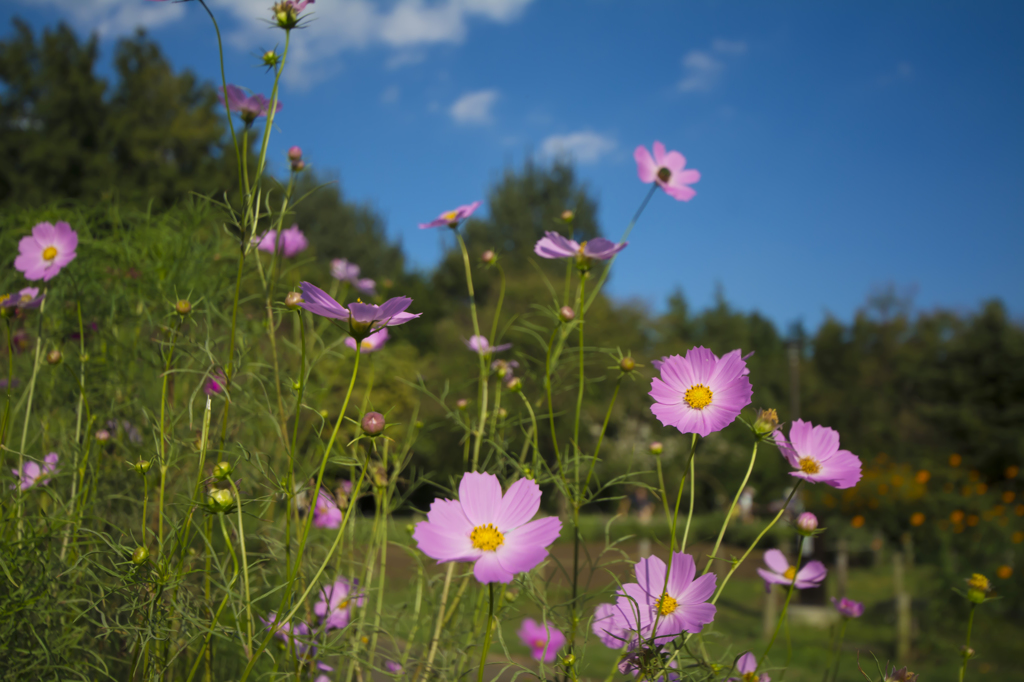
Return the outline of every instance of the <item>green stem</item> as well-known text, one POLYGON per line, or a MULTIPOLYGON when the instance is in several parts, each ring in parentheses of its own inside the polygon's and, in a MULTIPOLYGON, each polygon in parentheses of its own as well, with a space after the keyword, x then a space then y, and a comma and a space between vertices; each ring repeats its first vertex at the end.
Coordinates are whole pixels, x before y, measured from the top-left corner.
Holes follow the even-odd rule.
POLYGON ((693 516, 695 497, 695 456, 691 456, 690 460, 689 475, 690 495, 688 515, 680 548, 680 552, 685 552, 689 532, 693 516))
POLYGON ((416 678, 417 682, 422 682, 429 678, 432 668, 432 664, 436 654, 443 624, 445 620, 445 612, 452 576, 456 565, 455 562, 449 562, 446 572, 439 604, 438 615, 434 632, 432 636, 429 648, 428 655, 422 676, 416 678))
POLYGON ((161 557, 163 553, 163 527, 166 474, 168 467, 166 448, 167 441, 165 416, 170 373, 177 337, 182 322, 179 316, 177 328, 171 331, 171 341, 169 351, 166 359, 162 382, 160 405, 160 418, 159 429, 160 445, 159 449, 160 459, 160 481, 158 527, 158 551, 161 557))
POLYGON ((242 169, 241 171, 242 157, 238 145, 236 134, 231 116, 230 106, 227 95, 227 86, 223 52, 223 48, 222 39, 218 24, 213 13, 203 0, 199 0, 202 6, 208 14, 214 26, 217 38, 220 70, 226 115, 232 139, 232 143, 236 153, 236 163, 238 167, 238 172, 240 187, 240 191, 242 191, 242 169))
MULTIPOLYGON (((37 335, 36 346, 33 358, 33 368, 30 380, 25 415, 23 425, 23 429, 19 451, 18 470, 20 476, 24 470, 24 456, 27 440, 27 436, 34 396, 34 391, 40 363, 43 310, 45 306, 45 298, 40 309, 39 320, 37 328, 37 335)), ((22 505, 24 497, 22 487, 18 485, 16 489, 17 495, 17 515, 18 519, 17 538, 21 540, 22 530, 22 505)))
MULTIPOLYGON (((849 619, 844 617, 839 635, 834 648, 834 665, 831 676, 833 680, 837 679, 840 658, 841 656, 841 645, 845 638, 845 634, 849 619)), ((826 676, 828 673, 826 668, 826 670, 826 676)))
POLYGON ((238 532, 238 539, 242 559, 243 583, 245 592, 247 623, 247 653, 251 655, 254 629, 254 623, 252 615, 252 605, 245 539, 243 525, 242 502, 240 493, 229 475, 227 479, 235 496, 237 514, 238 532))
POLYGON ((726 516, 706 565, 701 574, 702 575, 706 574, 710 569, 720 547, 736 506, 740 497, 748 482, 755 464, 758 446, 758 442, 755 441, 750 462, 744 478, 727 512, 726 516))
POLYGON ((671 555, 675 553, 675 543, 679 510, 681 503, 682 495, 687 479, 687 472, 693 459, 695 454, 697 434, 692 434, 691 448, 687 463, 684 466, 684 473, 682 481, 681 480, 673 515, 671 521, 670 559, 671 564, 671 555))
MULTIPOLYGON (((489 354, 483 353, 478 353, 479 369, 479 382, 478 393, 479 411, 478 422, 473 447, 471 471, 476 471, 478 467, 480 446, 484 436, 487 418, 487 404, 489 395, 488 380, 488 362, 489 354)), ((480 332, 470 260, 467 247, 460 233, 455 229, 455 233, 462 254, 466 277, 474 336, 481 337, 480 332)), ((488 339, 488 344, 493 340, 488 339)))
POLYGON ((482 647, 480 663, 478 674, 478 682, 483 682, 486 659, 490 646, 494 617, 494 583, 488 583, 489 593, 489 599, 488 618, 483 647, 482 647))
POLYGON ((974 614, 977 605, 972 603, 969 616, 965 643, 963 653, 963 659, 959 674, 959 682, 963 682, 970 657, 970 645, 974 614))
POLYGON ((799 570, 802 559, 803 547, 803 542, 800 542, 798 554, 795 569, 794 576, 788 587, 786 599, 778 621, 772 636, 764 652, 758 660, 757 667, 759 669, 768 655, 777 637, 782 624, 786 618, 789 604, 794 591, 797 578, 796 574, 799 570))
POLYGON ((286 579, 290 582, 292 578, 291 551, 291 523, 295 489, 294 462, 296 453, 297 439, 303 397, 306 380, 306 354, 305 321, 302 314, 302 309, 297 309, 296 313, 300 332, 300 361, 299 384, 297 394, 291 443, 289 451, 288 472, 286 483, 286 539, 285 543, 286 555, 286 579))
POLYGON ((615 388, 604 419, 590 467, 581 493, 587 493, 590 483, 609 422, 611 414, 617 398, 624 374, 620 374, 616 382, 615 388))

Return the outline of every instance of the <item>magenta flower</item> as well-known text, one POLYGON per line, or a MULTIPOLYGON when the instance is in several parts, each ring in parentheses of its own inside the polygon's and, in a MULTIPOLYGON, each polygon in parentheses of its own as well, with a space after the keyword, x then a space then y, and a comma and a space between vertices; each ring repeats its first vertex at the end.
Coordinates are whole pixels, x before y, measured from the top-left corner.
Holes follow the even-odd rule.
POLYGON ((617 244, 607 239, 599 237, 580 243, 565 237, 556 232, 548 231, 535 245, 534 251, 537 255, 549 259, 576 258, 578 266, 582 269, 589 268, 594 260, 607 260, 611 258, 627 246, 627 242, 617 244))
POLYGON ((757 675, 757 662, 756 658, 752 652, 747 652, 740 656, 735 663, 736 672, 740 673, 740 677, 730 677, 728 682, 770 682, 771 677, 766 674, 757 675))
POLYGON ((687 351, 685 358, 675 355, 651 363, 661 376, 652 380, 652 388, 649 394, 656 402, 650 409, 664 426, 674 426, 684 433, 696 433, 703 437, 727 427, 751 401, 752 388, 748 378, 742 373, 746 366, 738 349, 727 353, 720 359, 706 348, 696 347, 687 351))
POLYGON ((343 518, 342 512, 338 506, 336 500, 328 493, 322 490, 318 494, 316 502, 313 508, 313 525, 319 528, 335 529, 339 527, 343 518))
POLYGON ((492 346, 487 338, 481 335, 472 335, 469 340, 463 341, 469 349, 481 355, 488 355, 494 353, 503 351, 512 348, 512 343, 501 344, 496 346, 492 346))
POLYGON ((844 618, 859 618, 864 612, 864 604, 844 597, 838 600, 833 596, 831 600, 835 607, 844 618))
POLYGON ((226 383, 226 377, 223 371, 219 370, 216 370, 213 375, 208 378, 204 385, 203 389, 204 393, 208 396, 215 394, 220 394, 224 392, 224 386, 226 383))
POLYGON ((7 294, 0 296, 0 308, 28 310, 36 309, 40 307, 45 297, 45 293, 40 294, 38 288, 34 287, 28 287, 20 290, 17 296, 7 294))
POLYGON ((688 201, 694 197, 696 193, 689 185, 700 181, 700 173, 694 169, 685 170, 686 158, 677 151, 666 152, 664 145, 656 140, 653 145, 653 157, 644 146, 638 146, 634 152, 634 158, 637 164, 638 175, 642 182, 658 184, 669 196, 682 201, 688 201))
POLYGON ((684 553, 674 553, 666 581, 666 565, 660 558, 653 556, 642 559, 635 566, 636 583, 627 583, 622 586, 618 603, 620 611, 628 614, 627 629, 637 629, 645 637, 653 635, 654 640, 670 641, 683 632, 699 633, 704 625, 713 621, 716 613, 716 606, 707 602, 715 591, 716 577, 713 572, 695 579, 695 563, 692 556, 684 553))
MULTIPOLYGON (((380 350, 385 344, 389 337, 389 331, 385 328, 371 334, 357 344, 361 353, 370 353, 380 350)), ((351 350, 356 350, 357 346, 356 340, 352 337, 346 337, 345 343, 351 350)))
POLYGON ((539 509, 541 496, 540 486, 531 479, 519 479, 503 494, 497 477, 491 474, 470 472, 464 475, 460 485, 458 500, 435 499, 428 514, 428 521, 417 524, 413 536, 420 550, 440 563, 455 561, 475 562, 474 575, 480 583, 511 582, 515 574, 530 571, 547 557, 547 548, 560 534, 561 522, 556 516, 531 520, 539 509))
POLYGON ((45 456, 42 466, 33 461, 24 462, 20 472, 16 469, 12 469, 12 473, 19 479, 19 482, 10 488, 20 488, 21 491, 27 490, 37 485, 44 485, 48 484, 50 478, 55 471, 59 458, 58 453, 52 452, 45 456))
POLYGON ((32 227, 32 234, 22 238, 19 243, 19 253, 14 262, 15 268, 24 274, 26 279, 48 281, 54 277, 75 258, 78 241, 77 233, 65 222, 50 223, 42 222, 32 227))
POLYGON ((459 223, 470 217, 475 211, 480 206, 481 202, 477 201, 470 204, 461 206, 453 210, 442 213, 435 219, 427 223, 418 224, 420 229, 426 229, 443 226, 447 226, 453 228, 457 228, 459 223))
POLYGON ((321 590, 320 599, 314 606, 314 614, 319 617, 325 630, 340 629, 346 627, 350 620, 352 606, 361 607, 365 601, 365 596, 356 590, 356 585, 345 578, 341 577, 321 590))
MULTIPOLYGON (((247 96, 241 87, 234 85, 227 85, 226 89, 227 97, 227 105, 232 112, 238 113, 248 128, 257 118, 266 116, 270 108, 270 101, 261 94, 247 96)), ((225 102, 224 92, 219 92, 218 97, 221 103, 225 102)), ((278 101, 275 108, 275 113, 281 109, 282 103, 278 101)))
POLYGON ((369 278, 360 278, 361 271, 359 266, 350 262, 346 259, 333 259, 330 265, 331 275, 336 279, 350 284, 362 293, 370 296, 375 295, 375 281, 369 278))
POLYGON ((861 478, 861 460, 850 451, 839 449, 839 435, 837 431, 823 426, 814 426, 809 422, 796 420, 791 424, 788 441, 783 437, 781 429, 774 432, 774 440, 782 454, 796 471, 790 472, 792 476, 811 482, 823 482, 838 489, 852 488, 861 478))
MULTIPOLYGON (((294 641, 296 652, 299 656, 303 656, 311 649, 310 644, 299 638, 306 638, 310 633, 310 628, 305 623, 301 622, 293 624, 289 622, 282 625, 277 630, 274 635, 289 645, 294 641)), ((276 613, 270 612, 267 618, 262 619, 266 627, 272 628, 276 621, 276 613)))
POLYGON ((565 636, 562 632, 547 625, 542 625, 530 618, 526 618, 522 622, 518 635, 523 644, 530 648, 532 657, 536 660, 543 660, 549 664, 557 658, 558 651, 567 641, 565 636))
POLYGON ((385 668, 391 673, 395 675, 400 674, 403 670, 402 665, 394 661, 389 660, 385 660, 385 668))
POLYGON ((422 314, 412 314, 404 312, 412 302, 412 298, 404 297, 393 298, 379 306, 358 301, 349 304, 348 308, 344 307, 319 288, 307 282, 301 282, 302 300, 299 305, 310 312, 330 319, 349 322, 349 333, 360 341, 374 332, 389 326, 398 326, 418 317, 422 314))
POLYGON ((769 549, 764 554, 764 561, 768 569, 758 568, 757 572, 764 579, 766 588, 770 589, 770 584, 794 585, 796 589, 805 589, 819 586, 824 580, 827 574, 827 570, 820 560, 810 561, 798 571, 795 566, 790 565, 781 551, 777 549, 769 549))
POLYGON ((258 249, 272 254, 276 252, 276 245, 280 242, 282 255, 286 258, 291 258, 308 247, 308 241, 298 226, 293 224, 290 228, 282 230, 278 238, 276 231, 269 231, 260 239, 258 249))

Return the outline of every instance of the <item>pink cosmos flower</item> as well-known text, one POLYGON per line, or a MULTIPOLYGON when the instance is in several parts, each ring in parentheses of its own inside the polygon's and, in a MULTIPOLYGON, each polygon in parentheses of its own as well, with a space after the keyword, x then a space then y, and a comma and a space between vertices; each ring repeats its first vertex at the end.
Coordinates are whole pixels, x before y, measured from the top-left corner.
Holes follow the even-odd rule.
POLYGON ((833 596, 831 600, 835 607, 844 618, 859 618, 864 612, 864 604, 844 597, 838 600, 833 596))
MULTIPOLYGON (((381 349, 385 344, 389 337, 389 331, 385 328, 371 334, 360 342, 359 341, 358 347, 361 353, 370 353, 381 349)), ((357 341, 352 337, 346 337, 345 342, 346 346, 353 350, 357 349, 357 341)))
MULTIPOLYGON (((256 118, 266 116, 270 108, 270 101, 261 94, 247 96, 241 87, 229 84, 226 88, 228 106, 231 111, 239 114, 246 126, 252 125, 256 118)), ((222 104, 226 101, 223 92, 219 92, 218 97, 222 104)), ((282 104, 279 100, 276 104, 275 113, 282 108, 282 104)))
POLYGON ((340 629, 346 627, 350 620, 350 612, 352 606, 360 607, 364 605, 365 596, 356 590, 356 585, 346 578, 342 577, 321 589, 320 600, 314 606, 314 614, 320 618, 325 630, 340 629))
POLYGON ((816 560, 809 562, 797 571, 796 567, 789 564, 783 553, 777 549, 769 549, 764 554, 764 559, 767 569, 761 568, 757 569, 759 575, 764 579, 766 588, 770 589, 770 584, 794 585, 796 589, 805 589, 819 586, 824 580, 827 574, 827 570, 821 562, 816 560))
POLYGON ((220 394, 224 392, 224 384, 226 384, 226 376, 222 370, 216 370, 213 375, 208 378, 204 385, 203 389, 204 393, 208 396, 215 394, 220 394))
POLYGON ((375 295, 375 283, 373 279, 360 277, 361 270, 359 266, 350 262, 346 259, 332 259, 330 267, 332 277, 340 281, 347 282, 364 294, 371 296, 375 295))
POLYGON ((78 241, 77 233, 65 222, 50 223, 42 222, 32 227, 32 234, 22 238, 19 243, 19 253, 14 262, 15 268, 24 274, 26 279, 48 281, 54 277, 75 258, 78 241))
POLYGON ((435 499, 428 514, 428 521, 417 523, 413 536, 420 550, 440 563, 455 561, 475 562, 474 575, 480 583, 510 583, 516 573, 528 572, 547 557, 547 548, 560 534, 561 522, 556 516, 531 520, 539 509, 541 496, 540 486, 531 479, 518 479, 503 495, 498 478, 491 474, 470 472, 465 474, 460 484, 458 500, 435 499))
MULTIPOLYGON (((610 604, 606 603, 596 606, 591 630, 605 646, 614 649, 621 649, 632 637, 628 628, 628 623, 632 620, 625 614, 621 612, 619 604, 610 604)), ((632 605, 628 605, 631 609, 632 605)))
POLYGON ((31 488, 38 484, 43 485, 48 484, 50 478, 55 471, 59 458, 58 453, 52 452, 45 456, 42 466, 33 461, 24 462, 20 472, 16 469, 12 469, 12 473, 19 479, 19 482, 10 488, 18 487, 23 491, 31 488))
POLYGON ((716 613, 716 607, 708 602, 716 587, 716 574, 710 573, 695 579, 695 563, 692 556, 684 553, 674 553, 666 582, 666 565, 660 558, 653 556, 642 559, 635 566, 636 583, 623 583, 617 603, 620 613, 627 614, 625 629, 637 629, 645 639, 652 635, 656 643, 669 641, 683 632, 699 633, 704 625, 713 621, 716 613))
POLYGON ((816 426, 801 420, 796 420, 791 424, 788 441, 783 437, 781 429, 774 432, 774 440, 780 451, 795 470, 790 475, 812 482, 823 482, 838 489, 852 488, 861 478, 862 465, 859 458, 850 451, 839 449, 839 435, 837 431, 823 426, 816 426))
MULTIPOLYGON (((301 657, 311 650, 310 644, 304 640, 310 633, 310 629, 307 624, 300 622, 294 624, 290 622, 282 625, 273 635, 289 645, 294 641, 296 653, 301 657)), ((272 627, 276 621, 276 613, 271 612, 266 619, 261 619, 268 628, 272 627)))
POLYGON ((628 242, 617 244, 607 239, 599 237, 580 243, 567 238, 556 232, 548 231, 535 245, 534 251, 537 255, 549 259, 576 258, 580 266, 589 266, 593 260, 608 260, 627 246, 628 242))
POLYGON ((766 674, 757 675, 757 662, 756 658, 752 652, 747 652, 738 658, 735 664, 736 672, 740 673, 740 677, 730 677, 728 682, 770 682, 771 677, 766 674))
POLYGON ((17 296, 7 294, 0 296, 0 307, 10 309, 14 308, 24 310, 30 310, 40 308, 46 293, 40 294, 38 288, 34 287, 28 287, 20 290, 17 296))
POLYGON ((394 661, 386 660, 385 663, 385 668, 391 673, 397 675, 403 671, 402 665, 394 661))
POLYGON ((656 403, 650 409, 664 426, 674 426, 684 433, 696 433, 703 437, 727 427, 751 401, 752 389, 749 379, 745 375, 746 364, 741 357, 741 351, 737 349, 726 354, 720 359, 706 348, 696 347, 687 351, 685 358, 675 355, 651 363, 660 374, 660 378, 653 378, 650 395, 656 403))
POLYGON ((684 170, 686 162, 685 157, 677 151, 666 152, 664 145, 656 140, 653 145, 653 157, 644 146, 638 146, 634 152, 634 158, 637 164, 638 175, 643 183, 657 183, 669 196, 682 201, 688 201, 694 197, 696 193, 689 185, 698 182, 701 176, 697 170, 684 170))
MULTIPOLYGON (((282 230, 279 237, 282 251, 282 255, 286 258, 291 258, 308 247, 308 241, 298 226, 294 224, 289 228, 282 230)), ((272 230, 263 235, 258 246, 259 250, 275 254, 278 237, 277 232, 272 230)))
POLYGON ((422 315, 403 312, 412 302, 412 298, 404 297, 393 298, 379 306, 358 301, 344 307, 319 288, 307 282, 301 282, 302 300, 299 305, 309 312, 338 321, 349 321, 349 333, 359 341, 375 332, 386 327, 401 325, 422 315))
POLYGON ((316 502, 313 508, 313 525, 319 528, 335 529, 339 527, 343 519, 343 515, 337 504, 335 499, 328 493, 322 490, 318 494, 316 502))
POLYGON ((435 219, 427 223, 418 224, 420 229, 426 229, 443 226, 454 228, 458 227, 459 223, 470 217, 480 205, 481 201, 476 201, 471 204, 460 206, 453 210, 442 213, 435 219))
POLYGON ((542 625, 530 618, 526 618, 522 622, 518 635, 523 644, 530 648, 532 657, 536 660, 543 660, 548 663, 555 661, 559 650, 567 641, 565 636, 562 632, 547 625, 542 625))
POLYGON ((501 344, 496 346, 492 346, 487 338, 481 335, 472 335, 469 340, 463 341, 469 349, 481 355, 488 355, 496 352, 500 352, 512 348, 512 343, 501 344))

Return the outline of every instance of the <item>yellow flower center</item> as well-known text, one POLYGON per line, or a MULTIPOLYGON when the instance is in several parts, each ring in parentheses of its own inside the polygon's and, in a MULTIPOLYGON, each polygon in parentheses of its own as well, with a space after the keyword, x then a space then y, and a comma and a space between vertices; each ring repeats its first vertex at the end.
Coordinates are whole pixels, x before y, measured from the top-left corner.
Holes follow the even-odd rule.
POLYGON ((702 410, 712 403, 713 393, 708 387, 702 384, 697 384, 688 389, 684 395, 684 399, 688 406, 697 410, 702 410))
POLYGON ((821 470, 820 464, 814 459, 810 457, 802 457, 799 461, 801 471, 808 474, 818 474, 821 470))
POLYGON ((0 296, 0 303, 2 303, 7 300, 11 298, 11 294, 3 294, 1 295, 0 296))
POLYGON ((741 678, 742 682, 758 682, 760 676, 755 672, 749 672, 744 674, 743 674, 741 678))
POLYGON ((50 246, 45 248, 42 254, 43 259, 48 261, 52 261, 58 254, 57 250, 54 246, 50 246))
POLYGON ((659 613, 663 616, 669 615, 675 611, 678 605, 676 599, 666 593, 664 593, 658 600, 657 605, 659 613))
POLYGON ((534 648, 542 649, 546 647, 548 643, 547 640, 541 639, 536 639, 533 643, 534 648))
POLYGON ((345 598, 337 607, 337 611, 341 611, 347 608, 349 604, 349 600, 345 598))
POLYGON ((971 578, 967 580, 968 586, 985 592, 988 592, 991 588, 990 582, 984 575, 975 573, 971 578))
POLYGON ((786 579, 792 581, 796 578, 797 570, 794 566, 789 566, 783 575, 786 579))
POLYGON ((442 217, 451 224, 457 223, 458 212, 453 210, 442 214, 442 217))
POLYGON ((492 524, 483 525, 475 527, 471 533, 470 537, 473 547, 486 551, 494 551, 504 544, 504 535, 492 524))
POLYGON ((368 339, 364 339, 361 343, 361 347, 365 349, 371 349, 373 346, 373 342, 369 341, 368 339))

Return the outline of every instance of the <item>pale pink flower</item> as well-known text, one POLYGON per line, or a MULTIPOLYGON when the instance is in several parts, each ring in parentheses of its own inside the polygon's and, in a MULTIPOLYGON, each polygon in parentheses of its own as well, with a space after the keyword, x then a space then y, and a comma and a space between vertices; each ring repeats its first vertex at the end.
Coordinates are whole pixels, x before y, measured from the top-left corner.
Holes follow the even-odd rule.
POLYGON ((427 223, 418 224, 420 229, 426 229, 443 226, 455 228, 463 221, 471 216, 482 202, 476 201, 471 204, 460 206, 453 210, 447 211, 441 214, 435 219, 427 223))
POLYGON ((700 173, 692 169, 684 169, 686 162, 685 157, 677 151, 666 152, 664 145, 656 140, 653 145, 653 155, 642 145, 636 148, 634 154, 639 178, 646 183, 656 183, 670 196, 678 200, 689 201, 696 193, 689 185, 700 181, 700 173))
POLYGON ((32 227, 32 234, 22 238, 19 243, 19 253, 14 262, 15 268, 24 274, 26 279, 48 281, 54 277, 75 258, 78 241, 77 233, 65 222, 50 223, 42 222, 32 227))
POLYGON ((281 231, 279 238, 275 230, 267 232, 260 240, 258 248, 263 251, 275 254, 277 244, 280 243, 282 255, 286 258, 291 258, 308 247, 308 241, 297 224, 281 231))
POLYGON ((19 487, 23 491, 38 485, 44 485, 48 484, 50 478, 55 471, 59 458, 58 453, 52 452, 45 456, 42 466, 33 461, 24 462, 20 472, 16 469, 11 470, 18 478, 20 482, 11 488, 19 487))

